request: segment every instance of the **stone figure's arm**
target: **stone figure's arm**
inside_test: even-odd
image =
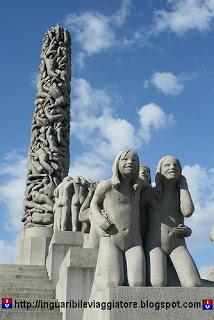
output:
[[[187,226],[186,226],[183,224],[179,224],[178,226],[173,228],[171,232],[172,233],[175,235],[173,236],[182,237],[180,238],[187,237],[191,236],[192,232],[192,229]]]
[[[90,206],[91,201],[95,192],[95,186],[91,186],[89,189],[89,191],[86,198],[83,203],[80,209],[79,216],[79,220],[80,222],[84,222],[89,220],[89,216],[91,211]]]
[[[181,213],[186,217],[190,217],[194,211],[194,206],[190,193],[188,189],[188,185],[186,179],[182,174],[179,181],[180,197],[180,205]]]
[[[99,183],[97,187],[91,202],[90,208],[91,208],[92,215],[95,222],[103,231],[107,230],[112,224],[101,212],[103,202],[106,194],[110,189],[111,185],[109,180],[104,180]]]

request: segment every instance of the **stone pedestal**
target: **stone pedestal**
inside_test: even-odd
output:
[[[37,265],[45,265],[46,259],[48,253],[48,249],[53,233],[53,228],[49,227],[33,227],[31,228],[27,228],[22,230],[16,244],[16,264]]]
[[[60,266],[68,251],[71,246],[78,247],[82,246],[83,244],[83,240],[81,232],[63,231],[54,231],[54,233],[49,246],[49,250],[46,262],[46,265],[49,277],[52,282],[56,284],[59,278],[59,270]]]
[[[56,298],[60,301],[73,301],[77,303],[83,301],[88,301],[90,296],[91,288],[93,283],[94,275],[97,259],[98,249],[88,249],[77,247],[71,247],[68,251],[66,256],[63,261],[60,267],[59,276],[59,280],[57,284],[56,291]],[[63,320],[75,319],[76,320],[81,320],[83,313],[83,309],[79,307],[71,307],[60,309],[63,314]]]
[[[120,287],[111,287],[95,295],[91,301],[92,307],[84,310],[84,315],[83,320],[96,320],[100,319],[105,320],[137,320],[141,319],[146,320],[166,319],[175,320],[192,319],[196,320],[209,319],[213,319],[214,311],[212,310],[203,310],[202,300],[207,299],[213,299],[214,295],[214,287],[182,288],[176,287],[158,288],[144,287],[140,288]],[[93,307],[93,302],[95,301],[97,307],[101,304],[99,308]]]

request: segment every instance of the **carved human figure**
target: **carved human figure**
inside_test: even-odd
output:
[[[111,285],[115,285],[119,286],[124,284],[125,277],[124,266],[124,260],[126,261],[127,271],[127,278],[129,286],[145,286],[145,258],[141,239],[139,222],[140,206],[140,194],[144,184],[138,176],[139,170],[139,161],[137,153],[131,150],[122,150],[116,157],[113,167],[113,175],[111,179],[101,181],[97,187],[91,203],[92,216],[96,224],[100,239],[99,248],[98,260],[96,268],[94,282],[92,290],[91,297],[97,292]]]
[[[56,187],[68,173],[69,167],[69,140],[70,118],[70,87],[71,65],[70,56],[71,52],[70,47],[71,42],[69,32],[58,25],[49,30],[45,35],[42,47],[41,58],[40,72],[37,84],[37,92],[35,102],[35,110],[32,125],[32,133],[31,144],[29,154],[29,171],[28,173],[24,208],[25,212],[22,219],[26,226],[43,225],[53,225],[53,196],[50,191],[50,184]],[[46,175],[50,182],[46,181],[47,187],[41,182]],[[30,182],[38,180],[35,185]]]
[[[73,193],[73,178],[69,176],[68,176],[63,179],[63,180],[57,187],[54,191],[55,201],[54,208],[53,206],[54,218],[54,230],[59,230],[64,231],[68,230],[68,219],[71,213],[71,200]]]
[[[185,177],[181,174],[182,170],[179,160],[172,156],[166,156],[160,160],[157,167],[156,182],[156,186],[153,190],[145,191],[141,201],[148,204],[146,247],[148,255],[148,267],[151,286],[160,287],[167,285],[167,260],[170,259],[175,269],[182,287],[195,287],[201,285],[200,277],[196,266],[186,246],[185,237],[191,236],[191,229],[184,225],[184,217],[190,217],[194,211],[194,207]]]
[[[73,195],[71,203],[71,207],[72,223],[72,231],[78,231],[78,230],[79,218],[78,220],[80,208],[82,205],[87,195],[88,190],[88,186],[89,184],[87,180],[82,177],[76,177],[73,181],[74,194]]]
[[[99,242],[99,238],[96,229],[95,224],[93,220],[91,211],[90,206],[94,193],[98,183],[94,182],[96,183],[90,183],[87,196],[80,209],[79,216],[79,220],[82,224],[82,228],[83,240],[84,240],[83,245],[84,248],[98,248]]]
[[[147,166],[141,164],[139,168],[139,177],[145,181],[148,185],[151,185],[151,175],[150,168]]]

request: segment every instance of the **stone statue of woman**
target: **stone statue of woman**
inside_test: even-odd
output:
[[[146,250],[148,254],[148,267],[151,286],[160,287],[167,285],[167,260],[170,259],[176,271],[182,287],[194,287],[201,286],[201,281],[199,273],[195,264],[186,246],[184,238],[191,235],[191,229],[184,225],[184,217],[190,217],[194,211],[194,207],[185,177],[181,175],[182,169],[179,160],[172,156],[166,156],[160,160],[157,167],[156,182],[156,187],[144,194],[142,201],[148,204],[147,210],[147,220]]]

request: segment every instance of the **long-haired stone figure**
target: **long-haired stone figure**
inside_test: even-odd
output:
[[[37,91],[35,103],[35,111],[32,124],[32,135],[29,153],[29,165],[25,195],[24,208],[25,212],[22,218],[25,227],[40,226],[38,225],[52,226],[54,218],[53,213],[54,197],[53,192],[56,187],[68,173],[69,165],[69,140],[70,118],[70,89],[71,67],[71,41],[69,32],[58,25],[52,28],[46,33],[43,41],[41,57],[40,73],[37,85]]]
[[[188,187],[186,179],[182,174],[182,169],[179,160],[172,156],[164,156],[159,162],[157,166],[156,181],[156,187],[148,193],[148,211],[146,229],[147,227],[146,245],[146,249],[148,256],[148,267],[151,286],[160,287],[167,285],[167,265],[169,258],[175,269],[182,287],[195,287],[201,285],[200,275],[194,262],[186,246],[185,237],[191,236],[191,229],[184,225],[184,217],[190,217],[194,211],[194,207]],[[145,196],[141,198],[145,201]]]
[[[139,222],[140,214],[140,195],[142,190],[145,186],[144,182],[138,177],[139,169],[139,161],[138,156],[133,150],[122,150],[117,156],[113,165],[113,175],[111,179],[101,181],[96,188],[94,196],[91,202],[91,208],[92,214],[100,240],[98,259],[92,291],[91,298],[97,292],[111,285],[123,285],[125,280],[125,274],[124,265],[126,265],[127,271],[127,278],[129,286],[145,286],[145,261],[141,238]]]

